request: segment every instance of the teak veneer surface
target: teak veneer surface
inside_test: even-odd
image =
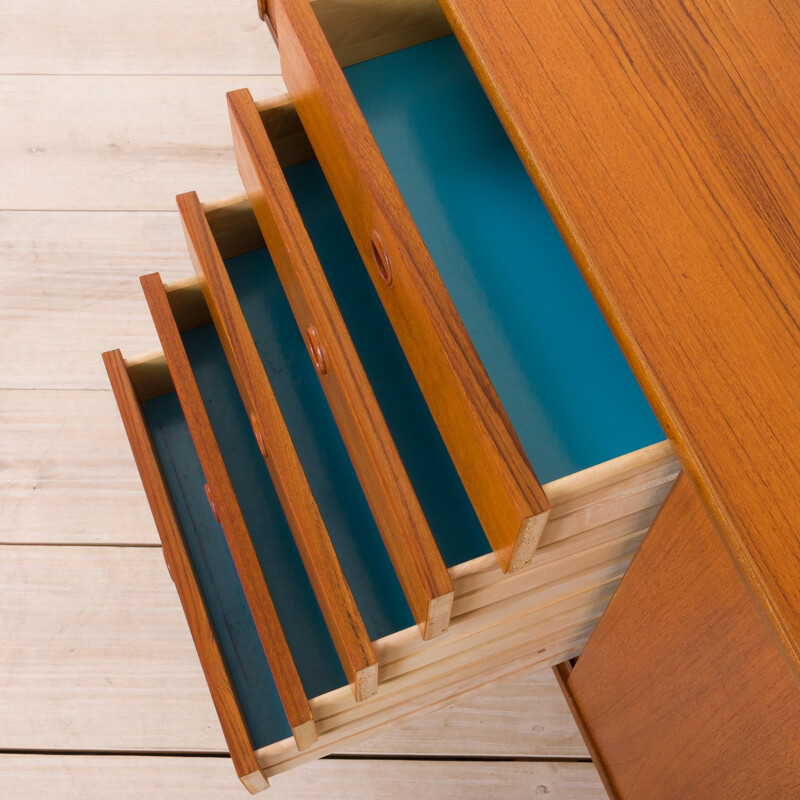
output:
[[[663,433],[563,241],[454,36],[447,36],[344,69],[344,74],[415,223],[523,447],[541,480],[546,482],[661,440]]]
[[[645,437],[656,442],[662,434],[581,279],[560,237],[460,49],[450,36],[345,68],[344,73],[319,49],[308,68],[321,85],[297,101],[320,159],[359,246],[363,245],[354,195],[361,192],[367,218],[382,191],[391,193],[403,225],[417,226],[437,266],[420,272],[440,278],[449,295],[439,309],[454,309],[470,338],[485,368],[525,454],[544,481],[555,476],[546,471],[560,461],[557,470],[574,471],[590,465],[577,457],[599,444],[608,425],[614,426],[620,455]],[[412,322],[415,304],[394,267],[390,287],[372,276],[405,349],[418,347],[425,326]],[[440,377],[453,371],[456,357],[432,386],[421,385],[436,418],[436,404],[447,403],[451,387]],[[371,172],[366,187],[343,189],[347,179],[339,170],[349,157]],[[335,119],[333,133],[321,136],[322,121],[312,113],[311,94]],[[384,157],[403,196],[390,185],[376,187],[371,181],[385,168]],[[327,150],[339,136],[348,155],[331,160]],[[294,25],[314,27],[298,1]],[[374,136],[380,151],[370,146],[362,154],[357,147]],[[285,52],[296,31],[288,27],[282,46]],[[391,264],[395,240],[383,239]],[[486,489],[496,502],[504,492]],[[428,361],[436,348],[422,348]],[[531,304],[536,297],[547,297],[548,303]],[[394,304],[404,318],[391,317]],[[525,548],[517,548],[518,566]],[[294,57],[287,53],[287,71]],[[580,403],[588,395],[593,404]],[[490,479],[504,472],[500,466]]]
[[[205,207],[209,223],[226,255],[252,250],[224,266],[281,408],[369,632],[386,667],[387,680],[378,696],[359,709],[352,705],[334,653],[320,619],[309,627],[310,607],[302,605],[295,620],[285,615],[286,589],[298,590],[296,573],[266,577],[302,680],[316,714],[324,709],[325,741],[300,755],[294,749],[265,666],[255,631],[243,631],[237,642],[239,620],[247,618],[247,604],[220,591],[225,542],[204,501],[202,471],[163,360],[142,360],[134,367],[145,410],[170,489],[211,600],[218,605],[215,621],[255,743],[261,744],[260,765],[272,774],[331,748],[341,736],[360,736],[371,724],[388,724],[403,713],[405,686],[413,689],[416,708],[447,701],[455,674],[464,690],[477,686],[479,676],[500,674],[508,664],[578,653],[664,493],[654,485],[587,488],[575,470],[600,464],[594,475],[617,473],[607,460],[626,452],[635,463],[646,451],[632,452],[660,438],[660,431],[608,333],[554,231],[547,232],[548,247],[526,249],[564,298],[564,317],[577,316],[585,327],[583,341],[611,343],[595,350],[595,371],[606,379],[602,387],[634,409],[627,427],[603,423],[615,402],[598,407],[590,391],[566,392],[573,402],[568,411],[579,424],[567,447],[539,447],[537,464],[554,483],[547,487],[554,510],[541,561],[544,606],[531,606],[529,596],[537,572],[515,574],[519,584],[502,584],[500,575],[463,563],[487,553],[489,546],[318,163],[292,145],[278,156],[297,205],[442,553],[462,591],[458,599],[458,630],[435,651],[405,640],[412,620],[342,445],[269,254],[254,227],[250,207],[242,201]],[[287,558],[264,558],[264,547],[293,548],[248,419],[197,282],[184,282],[169,292],[170,311],[181,319],[181,338],[265,573]],[[469,116],[513,174],[514,186],[536,206],[537,233],[542,236],[550,221],[453,39],[431,44],[410,84],[417,87],[440,57],[441,77],[457,88],[460,112]],[[566,341],[544,320],[535,333],[536,348],[523,353],[524,370],[544,355],[554,377],[572,379],[570,355],[581,349],[580,337]],[[565,410],[557,392],[547,391],[539,404],[526,404],[525,423],[546,435]],[[369,96],[388,76],[401,79],[412,53],[379,59],[383,68],[348,76]],[[270,134],[281,130],[298,143],[297,118],[284,108],[275,113],[264,105],[258,108]],[[444,194],[457,195],[461,171],[451,158],[437,177]],[[477,261],[492,235],[488,225],[470,242]],[[579,531],[587,561],[572,561],[572,541],[559,542]],[[253,692],[241,680],[254,663],[260,676]],[[487,190],[497,183],[496,172],[483,163]],[[374,126],[382,114],[380,105],[366,104]],[[469,273],[454,272],[455,287],[469,285]],[[532,633],[554,651],[539,656]],[[250,232],[243,245],[236,232],[244,220]],[[466,313],[480,334],[481,313]],[[499,637],[514,635],[506,651]],[[553,595],[580,589],[580,597]],[[563,492],[576,496],[564,506]],[[491,270],[479,279],[492,282]],[[439,651],[447,656],[439,670]]]
[[[725,798],[790,798],[800,794],[800,691],[755,608],[689,479],[680,475],[566,683],[568,695],[575,704],[604,770],[620,800],[655,800]]]
[[[447,16],[649,396],[766,621],[797,676],[800,665],[800,240],[797,224],[800,213],[800,9],[795,5],[753,0],[642,3],[637,0],[493,0],[441,0]]]
[[[307,696],[315,696],[333,686],[346,686],[347,681],[324,622],[265,465],[258,450],[243,406],[239,412],[235,404],[241,405],[232,376],[222,370],[227,367],[222,348],[211,325],[182,335],[216,434],[224,444],[223,456],[231,467],[230,476]],[[175,391],[146,401],[144,413],[204,597],[255,747],[292,735],[223,532],[214,519],[205,497],[203,472]]]

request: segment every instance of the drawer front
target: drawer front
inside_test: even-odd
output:
[[[250,733],[200,588],[144,416],[139,398],[131,381],[126,364],[119,350],[104,353],[103,358],[114,394],[162,544],[164,558],[178,593],[236,772],[248,790],[254,793],[267,788],[268,784],[257,763]]]
[[[228,95],[236,156],[243,181],[297,324],[304,337],[318,377],[413,614],[426,640],[447,630],[454,590],[444,563],[335,300],[250,93],[245,90]]]
[[[362,700],[377,692],[377,660],[367,632],[316,502],[250,331],[247,325],[204,211],[195,192],[178,196],[177,201],[188,249],[240,395],[247,411],[259,448],[263,456],[344,670],[357,700]]]
[[[311,142],[417,380],[502,569],[516,569],[530,561],[547,518],[549,502],[518,439],[476,351],[413,222],[334,55],[307,0],[277,0],[270,12],[278,34],[284,77]]]
[[[378,687],[378,665],[373,648],[307,478],[234,290],[202,206],[196,194],[192,192],[177,197],[178,207],[189,253],[242,400],[248,413],[255,437],[271,477],[341,662],[356,699],[360,701],[374,694]]]
[[[158,273],[142,277],[141,282],[175,387],[206,481],[206,493],[214,515],[223,530],[283,706],[298,748],[305,749],[317,739],[316,730],[306,695],[270,594],[252,541],[227,471],[175,320],[165,288]]]

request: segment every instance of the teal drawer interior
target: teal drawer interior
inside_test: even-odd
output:
[[[664,435],[553,222],[454,36],[447,36],[346,68],[344,73],[415,222],[470,335],[540,481],[544,483],[663,439]]]

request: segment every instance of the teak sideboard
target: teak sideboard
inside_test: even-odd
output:
[[[267,0],[258,11],[278,44],[288,96],[257,103],[245,88],[227,96],[235,156],[245,194],[204,203],[192,191],[177,198],[194,277],[168,286],[154,273],[141,281],[163,351],[126,360],[118,350],[104,354],[106,367],[237,774],[251,793],[267,788],[269,778],[533,665],[552,666],[611,798],[800,798],[800,8],[751,0],[645,3],[628,0]]]

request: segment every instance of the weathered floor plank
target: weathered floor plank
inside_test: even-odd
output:
[[[259,99],[282,91],[277,52],[256,16],[254,0],[146,0],[133,4],[95,0],[69,5],[6,0],[0,35],[0,97],[5,111],[0,143],[5,162],[0,199],[0,486],[0,750],[131,751],[131,755],[0,754],[0,797],[76,799],[157,797],[161,800],[215,800],[240,794],[185,622],[158,548],[83,545],[156,545],[158,541],[100,360],[100,351],[117,346],[133,356],[158,344],[136,278],[157,269],[168,281],[191,274],[173,201],[177,192],[195,188],[205,201],[241,191],[232,153],[224,93],[247,85]],[[591,764],[379,760],[368,755],[479,757],[586,757],[584,746],[548,670],[491,686],[477,696],[359,745],[363,760],[323,761],[274,779],[270,797],[297,800],[349,798],[404,799],[411,793],[449,798],[519,797],[604,798]],[[147,756],[143,753],[206,753],[214,756]]]
[[[138,280],[139,275],[159,270],[167,281],[183,278],[192,273],[176,210],[157,212],[0,212],[0,248],[3,254],[0,291],[0,388],[27,389],[110,389],[100,355],[101,351],[120,346],[128,357],[156,347],[158,342]]]
[[[484,800],[488,798],[508,800],[528,800],[534,797],[546,797],[550,800],[605,800],[606,795],[591,763],[549,763],[477,761],[417,761],[347,760],[325,759],[270,779],[269,800],[407,800],[414,797],[435,797],[439,800]],[[0,755],[0,795],[18,800],[39,800],[44,796],[67,800],[138,800],[143,797],[156,797],[160,800],[220,800],[248,796],[240,786],[237,790],[232,767],[227,759],[205,758],[114,757],[31,755]]]
[[[159,540],[111,391],[0,390],[0,481],[3,513],[0,517],[0,544],[158,544]]]
[[[277,52],[270,37],[259,20],[253,0],[169,0],[139,0],[134,3],[109,2],[105,0],[83,0],[79,3],[60,3],[53,0],[31,3],[26,0],[3,0],[3,25],[0,29],[0,74],[138,75],[152,74],[215,75],[238,74],[280,74]]]
[[[383,734],[348,748],[349,753],[405,755],[463,755],[505,757],[540,757],[589,758],[588,753],[571,716],[566,710],[563,696],[550,668],[507,679],[484,689],[480,693],[453,706],[435,712],[431,715],[413,720]]]
[[[0,750],[139,751],[224,753],[225,747],[176,594],[158,548],[6,546],[0,549]],[[503,682],[458,705],[410,723],[356,748],[356,752],[377,754],[518,757],[586,757],[586,751],[549,670]]]
[[[252,75],[202,76],[45,76],[17,75],[0,77],[0,97],[4,111],[4,122],[0,129],[0,151],[6,154],[8,163],[0,187],[0,209],[75,210],[172,210],[175,194],[195,188],[203,199],[215,199],[236,192],[239,186],[225,102],[225,92],[247,86],[259,100],[281,92],[281,77]]]

